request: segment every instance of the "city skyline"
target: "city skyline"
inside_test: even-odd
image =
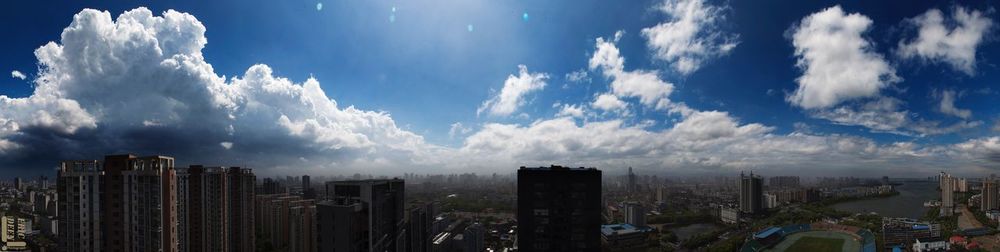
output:
[[[2,42],[6,51],[0,65],[11,77],[0,80],[0,165],[4,179],[52,174],[62,160],[79,160],[107,154],[156,153],[176,157],[180,168],[194,164],[252,166],[260,178],[286,174],[335,175],[366,174],[397,176],[401,174],[513,173],[521,166],[567,165],[598,168],[615,175],[632,166],[639,173],[683,176],[751,171],[764,175],[900,177],[932,177],[942,171],[962,176],[981,176],[1000,169],[1000,107],[995,106],[997,74],[996,11],[992,2],[911,3],[902,1],[781,4],[780,12],[759,6],[776,4],[694,0],[551,2],[473,1],[457,3],[423,0],[412,2],[270,2],[70,3],[54,7],[42,2],[3,2],[1,33],[15,35]]]

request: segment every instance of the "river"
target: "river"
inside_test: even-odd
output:
[[[940,193],[936,190],[937,182],[933,181],[919,181],[909,180],[900,182],[904,184],[894,187],[900,193],[895,196],[884,198],[877,198],[847,202],[835,204],[831,207],[838,210],[853,212],[874,212],[885,217],[901,217],[918,219],[926,213],[927,209],[922,205],[926,201],[939,198],[937,194]]]

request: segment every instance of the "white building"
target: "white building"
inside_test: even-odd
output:
[[[950,249],[949,243],[943,239],[939,238],[931,238],[922,240],[918,238],[913,245],[913,251],[916,252],[946,251]]]
[[[770,193],[768,193],[764,195],[764,202],[765,208],[771,209],[779,206],[779,203],[777,195]]]
[[[645,208],[640,203],[636,202],[629,202],[625,204],[625,222],[634,226],[638,227],[642,227],[646,226],[646,212]]]
[[[723,223],[731,224],[735,224],[739,223],[740,219],[740,213],[739,209],[730,208],[726,207],[722,206],[724,207],[720,207],[720,215],[719,213],[720,218]]]

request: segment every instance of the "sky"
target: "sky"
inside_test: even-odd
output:
[[[766,175],[839,176],[928,176],[944,171],[964,176],[986,176],[1000,168],[1000,95],[995,1],[723,1],[705,0],[573,1],[486,0],[445,1],[425,0],[402,1],[78,1],[74,2],[10,1],[0,2],[1,70],[11,72],[0,83],[0,177],[50,175],[61,160],[98,159],[107,154],[172,155],[180,166],[195,164],[252,167],[260,175],[451,173],[466,172],[507,174],[522,166],[560,165],[597,167],[614,174],[633,166],[639,173],[673,175],[731,174],[749,170]]]

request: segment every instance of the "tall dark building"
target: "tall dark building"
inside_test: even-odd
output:
[[[599,251],[601,238],[600,227],[602,223],[601,208],[601,171],[594,168],[572,168],[557,166],[532,168],[521,167],[517,172],[518,179],[517,217],[518,221],[518,248],[523,251]]]
[[[255,189],[256,177],[250,168],[230,167],[227,169],[228,199],[227,203],[229,211],[228,215],[229,219],[228,222],[229,228],[228,232],[229,249],[234,252],[247,252],[256,251],[256,233],[254,232],[255,226]]]
[[[346,251],[379,251],[398,250],[405,247],[403,236],[404,212],[404,182],[399,178],[389,180],[364,180],[327,182],[325,194],[330,202],[323,202],[324,207],[317,207],[319,222],[318,237],[332,237],[333,243],[355,244]],[[355,222],[351,218],[361,218],[366,224],[350,231],[345,237],[343,233],[328,234],[323,231],[331,231],[328,227],[342,221],[348,223]],[[321,251],[344,251],[338,244],[324,244],[324,240],[320,242]],[[331,229],[335,231],[343,229],[338,226]],[[337,219],[346,214],[349,218]],[[323,216],[332,216],[333,218],[323,218]]]
[[[177,229],[176,181],[173,158],[164,156],[137,157],[131,154],[106,156],[103,165],[104,174],[100,201],[101,212],[100,216],[104,241],[101,242],[102,250],[115,252],[144,251],[176,252],[178,248]]]
[[[193,252],[212,251],[228,251],[228,211],[227,204],[229,193],[225,168],[214,167],[208,168],[198,165],[194,165],[187,169],[188,180],[187,184],[188,198],[186,210],[187,216],[180,218],[188,221],[185,225],[188,244],[184,250]]]
[[[58,172],[57,181],[57,214],[59,218],[57,232],[58,251],[73,252],[93,252],[104,251],[101,245],[103,240],[101,228],[101,208],[100,200],[102,193],[102,178],[104,174],[103,168],[99,160],[81,160],[79,161],[63,161]]]
[[[301,178],[302,188],[302,192],[303,198],[310,199],[315,199],[316,195],[315,191],[312,186],[310,176],[304,174]]]
[[[433,204],[427,203],[419,203],[411,206],[411,207],[407,212],[406,233],[407,231],[407,242],[406,251],[413,252],[429,252],[431,249],[431,226],[434,217],[432,213]]]
[[[637,191],[638,187],[636,179],[636,175],[633,172],[632,167],[628,167],[627,182],[627,191],[630,193],[634,193]]]
[[[761,212],[763,208],[763,188],[762,183],[763,179],[759,176],[754,175],[751,171],[749,177],[742,173],[740,174],[739,187],[739,203],[741,212],[749,214],[757,214]]]

